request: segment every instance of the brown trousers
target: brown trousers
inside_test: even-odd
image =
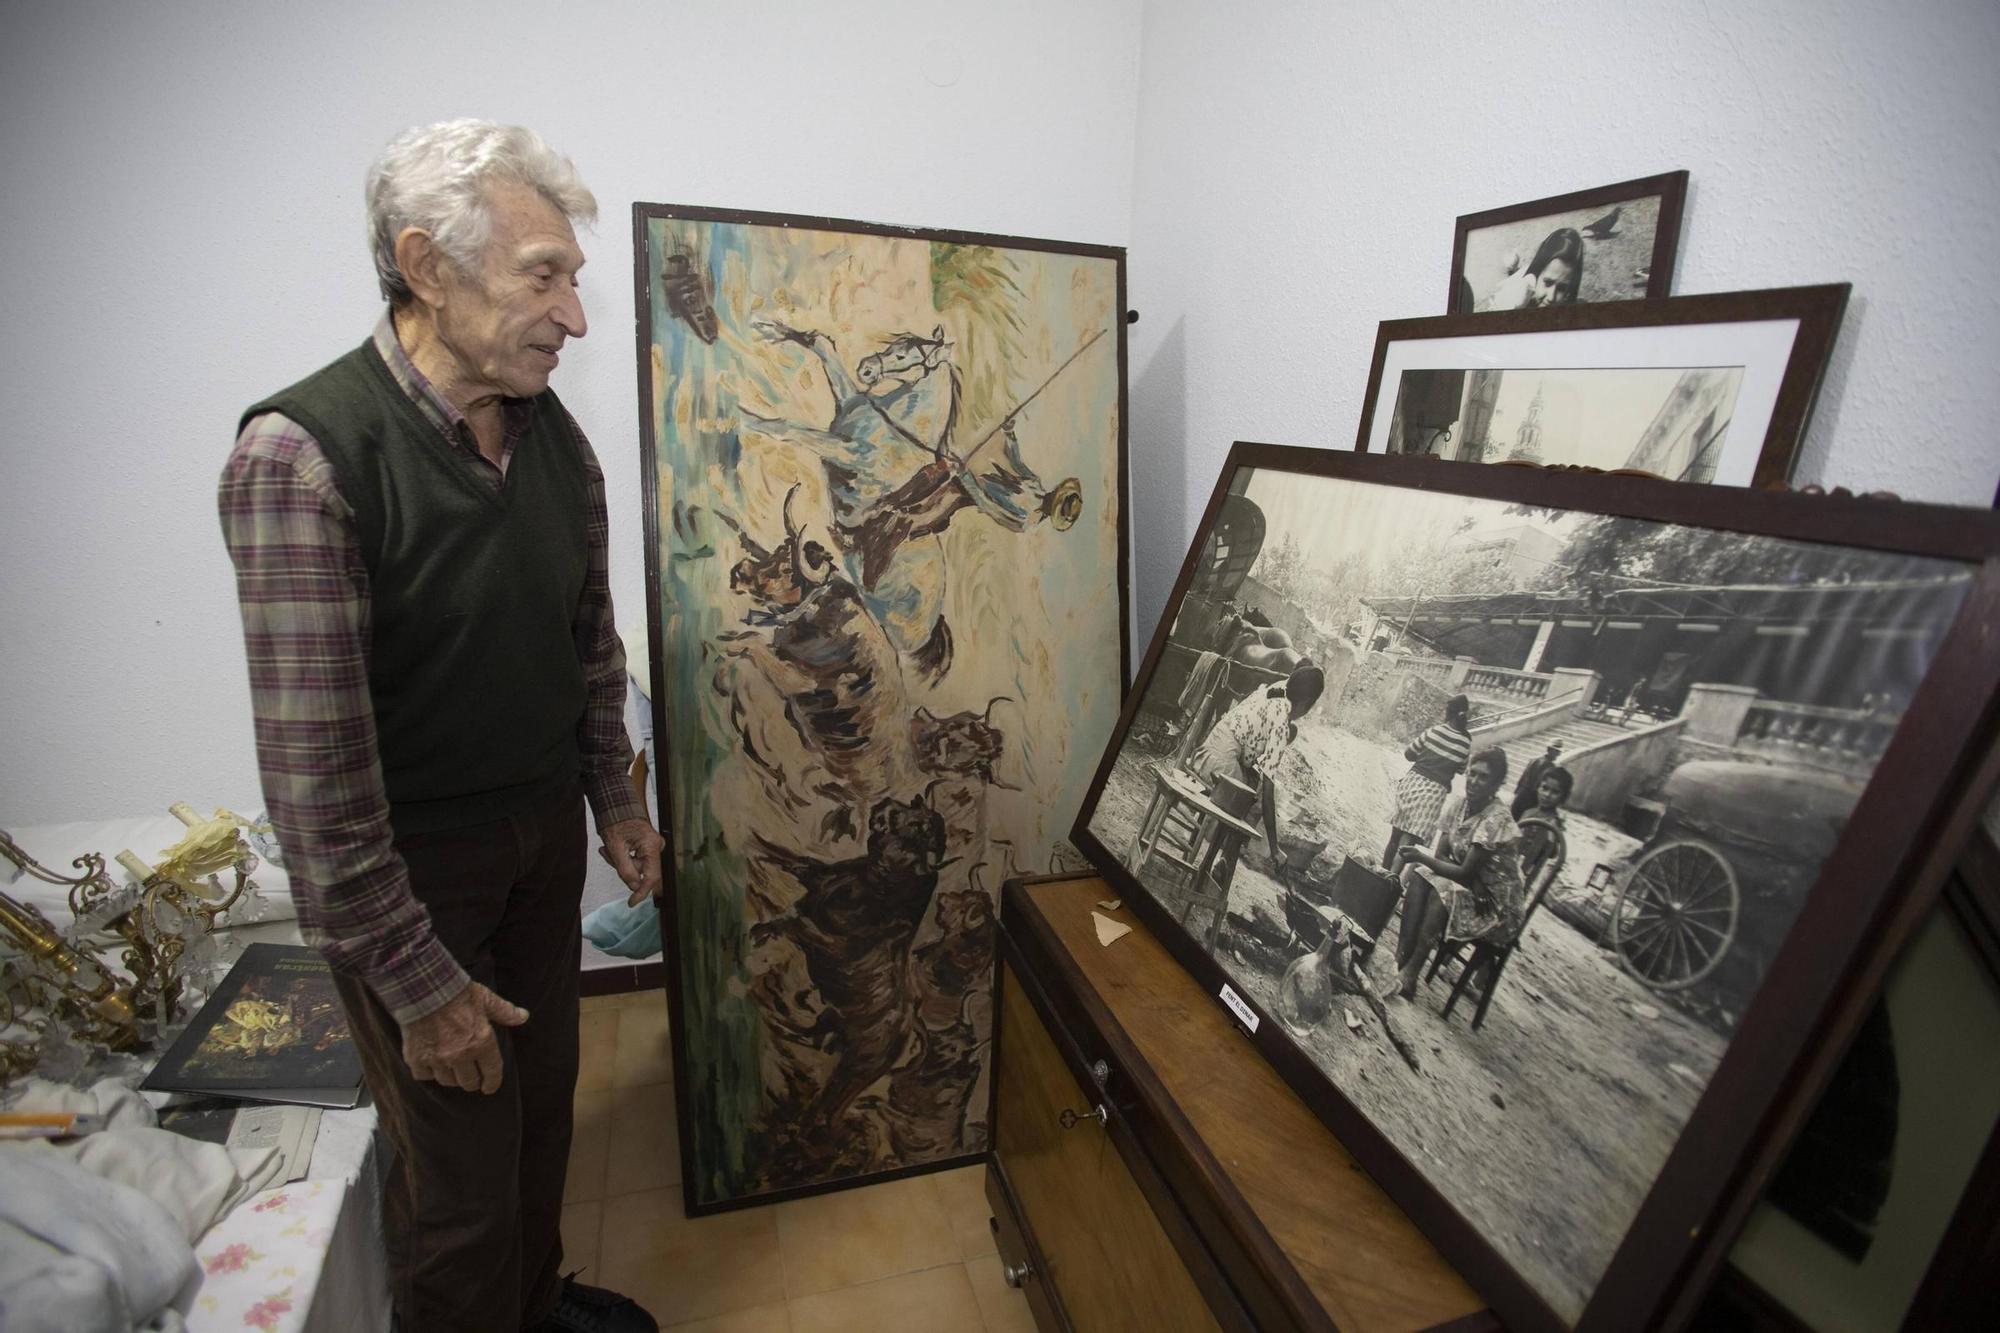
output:
[[[572,1104],[578,1066],[579,905],[587,860],[582,797],[574,788],[516,816],[474,827],[400,838],[396,845],[439,938],[473,978],[531,1013],[520,1028],[495,1027],[504,1061],[503,1086],[490,1096],[413,1079],[402,1056],[400,1026],[367,988],[354,978],[335,974],[384,1132],[396,1151],[386,1184],[383,1221],[392,1299],[403,1333],[507,1333],[545,1318],[558,1293],[562,1257],[559,1226],[572,1126]]]

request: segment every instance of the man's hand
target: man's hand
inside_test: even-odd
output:
[[[529,1012],[505,1000],[475,980],[442,1007],[403,1026],[403,1054],[414,1079],[436,1081],[442,1086],[492,1094],[502,1085],[503,1061],[492,1025],[519,1026],[527,1021]]]
[[[612,824],[603,829],[601,853],[629,889],[627,906],[636,906],[645,898],[657,894],[661,886],[660,860],[664,841],[646,818],[636,817]]]

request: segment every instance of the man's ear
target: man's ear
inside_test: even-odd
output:
[[[443,305],[445,268],[450,263],[429,232],[419,228],[407,227],[398,234],[394,248],[397,263],[406,283],[419,301],[433,309]]]

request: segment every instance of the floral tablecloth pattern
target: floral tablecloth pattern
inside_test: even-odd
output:
[[[200,1326],[276,1333],[304,1328],[346,1190],[341,1180],[309,1179],[268,1190],[244,1203],[206,1232],[195,1251],[204,1276],[191,1316]]]

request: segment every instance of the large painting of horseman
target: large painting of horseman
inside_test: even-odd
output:
[[[1126,668],[1122,251],[655,205],[636,206],[644,424],[655,484],[649,529],[662,809],[670,846],[669,930],[685,1192],[692,1212],[849,1182],[983,1152],[992,1027],[992,922],[1002,880],[1066,863],[1066,833],[1117,718]]]
[[[1757,1002],[1802,920],[1859,911],[1836,850],[1853,822],[1869,842],[1887,835],[1864,796],[1909,717],[1975,586],[1977,563],[1455,493],[1439,470],[1341,458],[1346,471],[1393,471],[1401,485],[1252,465],[1229,470],[1083,816],[1080,843],[1211,988],[1224,982],[1263,1016],[1258,1038],[1286,1041],[1384,1145],[1376,1156],[1423,1183],[1412,1216],[1451,1217],[1518,1278],[1516,1293],[1485,1291],[1514,1327],[1573,1327],[1583,1318],[1672,1156],[1703,1151],[1682,1141],[1733,1048],[1771,1028]],[[1527,491],[1550,480],[1512,471],[1489,486]],[[1938,772],[1905,763],[1888,792]]]

